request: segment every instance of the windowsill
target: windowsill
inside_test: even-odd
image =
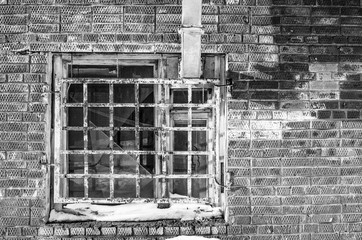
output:
[[[66,204],[63,208],[64,210],[59,212],[53,209],[50,214],[49,221],[53,223],[62,222],[95,221],[106,221],[137,222],[164,220],[175,220],[186,221],[207,219],[218,218],[222,218],[222,212],[221,208],[199,203],[177,203],[171,202],[170,208],[161,209],[157,208],[157,203],[132,203],[121,205],[98,205],[87,203]]]

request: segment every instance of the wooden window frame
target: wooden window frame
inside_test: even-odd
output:
[[[113,54],[109,55],[105,54],[83,55],[59,54],[55,54],[53,60],[53,80],[55,96],[53,117],[54,121],[54,129],[53,158],[54,159],[53,200],[55,204],[87,202],[98,203],[126,203],[127,199],[117,199],[113,200],[107,199],[98,200],[92,199],[71,199],[63,196],[58,190],[61,188],[59,178],[62,175],[60,154],[63,150],[61,149],[63,144],[62,129],[62,122],[64,119],[62,107],[64,107],[64,98],[66,95],[66,89],[61,87],[63,83],[70,82],[74,83],[78,81],[83,83],[91,80],[69,79],[67,67],[70,64],[76,64],[80,65],[91,64],[112,64],[121,62],[126,65],[154,65],[156,70],[155,73],[156,78],[150,79],[139,79],[140,83],[152,83],[160,87],[158,93],[163,100],[158,104],[162,105],[169,101],[170,89],[183,88],[187,87],[187,91],[191,93],[193,87],[209,87],[213,89],[214,93],[213,114],[214,118],[212,122],[215,141],[212,147],[214,154],[212,162],[212,167],[209,167],[210,175],[213,175],[209,179],[210,184],[208,201],[220,206],[224,201],[221,195],[223,186],[219,185],[224,182],[225,175],[222,172],[225,161],[226,137],[226,126],[220,125],[225,123],[225,113],[226,115],[225,103],[226,91],[221,86],[225,85],[224,73],[225,69],[217,67],[206,74],[211,79],[178,79],[178,70],[173,68],[178,65],[178,55],[148,54]],[[163,154],[162,159],[163,164],[162,173],[155,179],[160,179],[164,181],[167,171],[166,167],[167,157],[171,154]],[[165,115],[165,119],[170,119],[170,111],[163,107],[160,113]],[[159,151],[164,152],[171,149],[163,149],[170,145],[170,143],[159,143],[160,147]],[[224,58],[215,57],[216,66],[225,64]],[[111,82],[116,83],[121,79],[105,79],[107,83]],[[162,189],[161,195],[155,196],[159,198],[165,197],[166,189]],[[170,126],[168,121],[165,127],[162,122],[159,124],[166,128]],[[188,178],[188,187],[190,184],[189,171],[187,176],[182,176]],[[123,78],[122,83],[127,81],[134,83],[132,79],[127,80]],[[189,199],[187,201],[199,201],[202,199]],[[167,179],[177,178],[180,175],[172,177],[168,176]],[[161,183],[162,188],[166,188],[165,183]],[[205,62],[205,70],[209,63]],[[137,199],[130,199],[134,203]],[[161,86],[173,86],[165,88]],[[146,199],[138,199],[142,202]],[[187,123],[190,125],[190,118]],[[190,106],[188,103],[184,106]]]

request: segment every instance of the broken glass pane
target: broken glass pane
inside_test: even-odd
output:
[[[208,179],[192,179],[192,197],[197,198],[205,198],[207,197]]]
[[[153,66],[119,66],[119,77],[122,78],[152,78],[154,77],[154,73]]]
[[[114,108],[114,126],[117,127],[134,127],[135,125],[135,108],[131,107],[116,107],[118,108]]]
[[[138,150],[136,149],[135,132],[133,131],[125,131],[121,130],[123,131],[115,131],[115,133],[113,137],[114,143],[114,149],[117,150]]]
[[[143,198],[154,198],[154,192],[155,180],[153,179],[141,179],[140,182],[140,197]]]
[[[110,173],[109,156],[108,154],[90,154],[92,155],[88,155],[88,168],[89,174],[93,174]]]
[[[83,113],[83,108],[81,107],[69,107],[71,108],[67,108],[68,112],[68,126],[83,126],[83,120],[84,122]]]
[[[114,84],[114,103],[135,103],[135,95],[134,84]]]
[[[151,151],[155,149],[155,135],[154,131],[141,131],[140,134],[140,149],[138,150]]]
[[[109,85],[107,84],[88,84],[88,102],[91,103],[108,103],[109,101]]]
[[[69,68],[69,72],[68,76],[72,78],[117,78],[117,69],[116,65],[71,65]]]
[[[208,173],[207,156],[205,155],[193,155],[192,158],[192,174],[206,174]]]
[[[68,179],[68,183],[69,191],[68,193],[70,198],[71,197],[81,198],[85,196],[84,191],[84,179]]]
[[[110,196],[110,179],[102,178],[89,178],[88,181],[88,196],[91,198],[109,198]]]
[[[109,126],[109,108],[99,107],[89,107],[88,110],[88,123],[89,127],[104,127]]]
[[[83,131],[68,131],[68,150],[79,150],[84,149],[84,140]]]
[[[155,155],[140,155],[140,174],[147,174],[145,175],[154,174],[155,172]]]
[[[75,174],[83,174],[84,172],[84,155],[78,154],[72,154],[68,155],[68,173]]]
[[[139,87],[139,102],[142,103],[154,103],[154,86],[149,84],[140,84]]]
[[[206,131],[192,131],[192,150],[195,151],[206,151],[207,143],[206,135]]]
[[[173,174],[187,174],[187,165],[188,167],[187,159],[187,155],[174,155],[173,158]]]
[[[110,144],[109,133],[108,131],[104,131],[90,130],[88,133],[88,149],[91,150],[109,150],[110,148]]]
[[[154,125],[154,108],[150,107],[143,107],[141,108],[140,109],[140,113],[139,111],[140,117],[140,126],[143,127],[153,127]]]
[[[136,196],[136,179],[132,178],[118,178],[114,180],[114,197],[119,198],[135,198]]]
[[[174,131],[173,148],[176,151],[187,151],[188,149],[188,132],[186,131]]]
[[[117,174],[136,174],[137,163],[137,159],[136,156],[124,154],[120,155],[114,155],[114,173]]]
[[[83,85],[81,84],[70,84],[69,86],[68,93],[68,97],[67,102],[70,103],[82,103],[83,101]]]

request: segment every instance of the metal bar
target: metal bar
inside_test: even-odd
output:
[[[114,141],[113,137],[114,135],[114,109],[113,105],[114,95],[114,85],[112,84],[110,84],[109,91],[109,99],[110,103],[109,114],[110,138],[110,147],[112,151],[110,155],[109,156],[110,174],[113,174],[114,172],[114,153],[113,155]],[[114,180],[112,177],[110,180],[110,198],[113,199],[114,197]],[[118,63],[117,65],[117,72],[118,70]]]
[[[60,154],[111,154],[113,151],[113,154],[130,154],[134,155],[145,154],[151,154],[149,155],[156,154],[160,154],[171,155],[175,154],[180,155],[209,155],[210,153],[206,151],[159,151],[161,152],[155,151],[148,151],[128,150],[78,150],[62,150],[61,149]],[[212,152],[213,156],[215,153],[213,150]]]
[[[69,198],[61,198],[60,197],[59,202],[64,204],[73,203],[80,203],[78,202],[84,203],[105,204],[117,204],[138,203],[148,203],[154,201],[154,198],[145,198],[139,199],[129,198],[125,198],[105,199],[89,199]],[[196,203],[209,204],[209,200],[208,199],[198,198],[189,198],[185,199],[181,198],[173,198],[174,201],[177,201],[177,203]]]
[[[163,128],[159,127],[141,127],[139,128],[140,130],[157,131],[163,130],[167,132],[174,131],[186,131],[190,130],[199,131],[203,131],[212,130],[216,128],[213,126],[209,126],[211,127],[191,127],[193,128],[185,127],[167,127]],[[120,130],[135,130],[134,127],[115,127],[112,129],[109,127],[87,127],[86,130],[97,130],[101,131]],[[76,130],[80,131],[86,129],[82,127],[63,127],[62,130],[68,130],[66,131]]]
[[[188,138],[188,143],[187,148],[188,146],[188,152],[189,152],[193,151],[192,140],[192,108],[189,107],[188,109],[187,116],[187,120],[188,132],[187,130]],[[187,173],[190,177],[192,174],[192,158],[190,154],[188,154],[187,157]],[[191,197],[192,193],[192,180],[193,179],[189,178],[187,180],[187,196]],[[188,103],[191,103],[192,101],[192,90],[191,86],[188,86]]]
[[[85,175],[88,174],[89,170],[89,163],[88,159],[89,155],[88,144],[88,99],[88,85],[85,83],[83,83],[83,105],[84,103],[83,112],[84,118],[83,125],[84,129],[83,133],[84,141],[84,173]],[[84,190],[85,198],[88,198],[88,192],[89,188],[88,183],[88,178],[85,178],[84,181]]]
[[[220,83],[219,79],[175,79],[153,78],[107,78],[105,79],[97,79],[97,83],[111,83],[134,84],[163,84],[172,85],[172,88],[176,88],[180,87],[185,88],[185,85],[192,85],[196,87],[199,86],[200,88],[204,85],[204,88],[211,88]],[[64,78],[60,80],[61,82],[84,83],[94,83],[95,80],[90,78]]]
[[[136,126],[135,135],[135,141],[136,149],[140,150],[140,133],[139,129],[140,123],[140,119],[139,112],[140,114],[139,103],[140,102],[139,99],[140,96],[139,91],[139,83],[135,84],[135,128]],[[137,155],[136,158],[137,163],[136,168],[136,197],[139,197],[140,195],[140,182],[139,178],[140,172],[140,155]]]
[[[197,104],[193,103],[185,104],[177,104],[179,103],[171,104],[153,104],[141,103],[143,104],[139,104],[139,107],[157,107],[161,108],[178,107],[185,107],[200,108],[200,110],[206,109],[214,106],[214,104]],[[88,107],[134,107],[134,104],[126,103],[90,103],[89,102]],[[63,106],[68,107],[82,107],[85,106],[81,103],[67,103]],[[178,111],[176,110],[172,110],[176,112]]]
[[[64,179],[71,178],[86,178],[90,177],[95,178],[128,178],[133,179],[135,178],[135,174],[61,174],[57,175],[57,176]],[[191,179],[189,174],[177,174],[179,175],[169,174],[152,175],[146,174],[141,174],[140,173],[139,178],[148,179],[153,178],[157,179],[162,178],[168,178],[172,179],[177,178],[184,178]],[[211,174],[196,174],[192,175],[192,178],[211,178],[215,175]]]

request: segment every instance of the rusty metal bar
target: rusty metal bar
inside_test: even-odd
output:
[[[137,82],[135,85],[134,91],[135,89],[135,129],[135,141],[136,149],[139,150],[140,150],[140,133],[139,129],[140,125],[140,115],[139,117],[140,112],[139,105],[140,101],[139,97],[140,97],[139,89],[139,85]],[[140,196],[140,181],[139,177],[140,173],[140,156],[138,153],[136,156],[137,165],[136,166],[136,197],[139,198]]]
[[[113,105],[114,97],[114,85],[112,84],[110,84],[109,91],[109,100],[110,104],[109,113],[110,139],[110,148],[112,152],[111,153],[109,156],[109,162],[110,170],[110,174],[114,174],[114,155],[113,151],[114,145],[114,138],[113,140],[114,132],[114,109]],[[110,198],[113,199],[114,197],[114,178],[110,178]],[[118,71],[118,63],[117,65],[117,73]]]
[[[138,105],[140,106],[138,107],[158,107],[162,108],[175,107],[175,108],[180,107],[188,107],[195,108],[206,109],[214,107],[214,105],[212,104],[197,104],[193,103],[183,104],[176,103],[172,104],[151,104],[143,103]],[[124,103],[90,103],[89,102],[88,107],[134,107],[134,104]],[[81,103],[67,103],[63,106],[68,107],[82,107],[85,105]]]
[[[96,78],[97,83],[111,83],[134,84],[159,84],[164,85],[162,84],[170,85],[170,88],[185,88],[185,85],[191,85],[195,87],[213,88],[215,85],[221,82],[217,79],[200,79],[196,78],[190,79],[191,78],[185,79],[174,79],[154,78],[108,78],[104,79],[97,79]],[[96,79],[87,78],[64,78],[59,80],[62,82],[81,83],[94,83]]]
[[[187,123],[188,131],[187,129],[188,141],[188,147],[187,145],[188,151],[190,153],[192,150],[193,152],[192,139],[192,108],[188,107],[187,116]],[[187,173],[190,177],[192,174],[192,158],[190,154],[189,154],[187,156]],[[187,180],[187,196],[191,197],[192,195],[192,179],[189,177]],[[188,103],[191,103],[192,101],[192,90],[191,86],[188,86],[187,90],[188,92]]]
[[[174,155],[172,154],[179,155],[190,155],[188,154],[197,155],[209,155],[210,153],[206,151],[171,151],[173,150],[167,151],[159,151],[161,152],[155,151],[148,151],[128,150],[113,150],[115,151],[109,150],[62,150],[61,149],[60,154],[111,154],[113,151],[113,154],[125,154],[138,155],[145,154],[153,155],[157,154]],[[215,155],[215,151],[212,151],[212,154]]]
[[[85,175],[89,173],[89,164],[88,157],[89,159],[88,148],[88,129],[87,131],[88,125],[88,85],[85,83],[83,83],[83,105],[84,103],[83,112],[84,119],[83,123],[84,131],[83,130],[84,144],[84,152],[85,150],[84,157],[84,173]],[[88,182],[88,178],[84,178],[84,190],[85,198],[88,198],[88,193],[89,187]]]
[[[82,178],[86,177],[86,178],[90,177],[95,178],[111,178],[109,177],[116,178],[128,178],[133,179],[135,178],[135,174],[59,174],[60,179],[61,178]],[[191,175],[187,174],[179,174],[177,175],[173,174],[169,174],[165,173],[167,174],[154,175],[154,176],[147,174],[141,174],[140,173],[139,178],[145,179],[156,178],[154,179],[167,178],[173,179],[176,178],[185,178],[189,179]],[[214,174],[195,174],[191,176],[194,178],[212,178]]]

